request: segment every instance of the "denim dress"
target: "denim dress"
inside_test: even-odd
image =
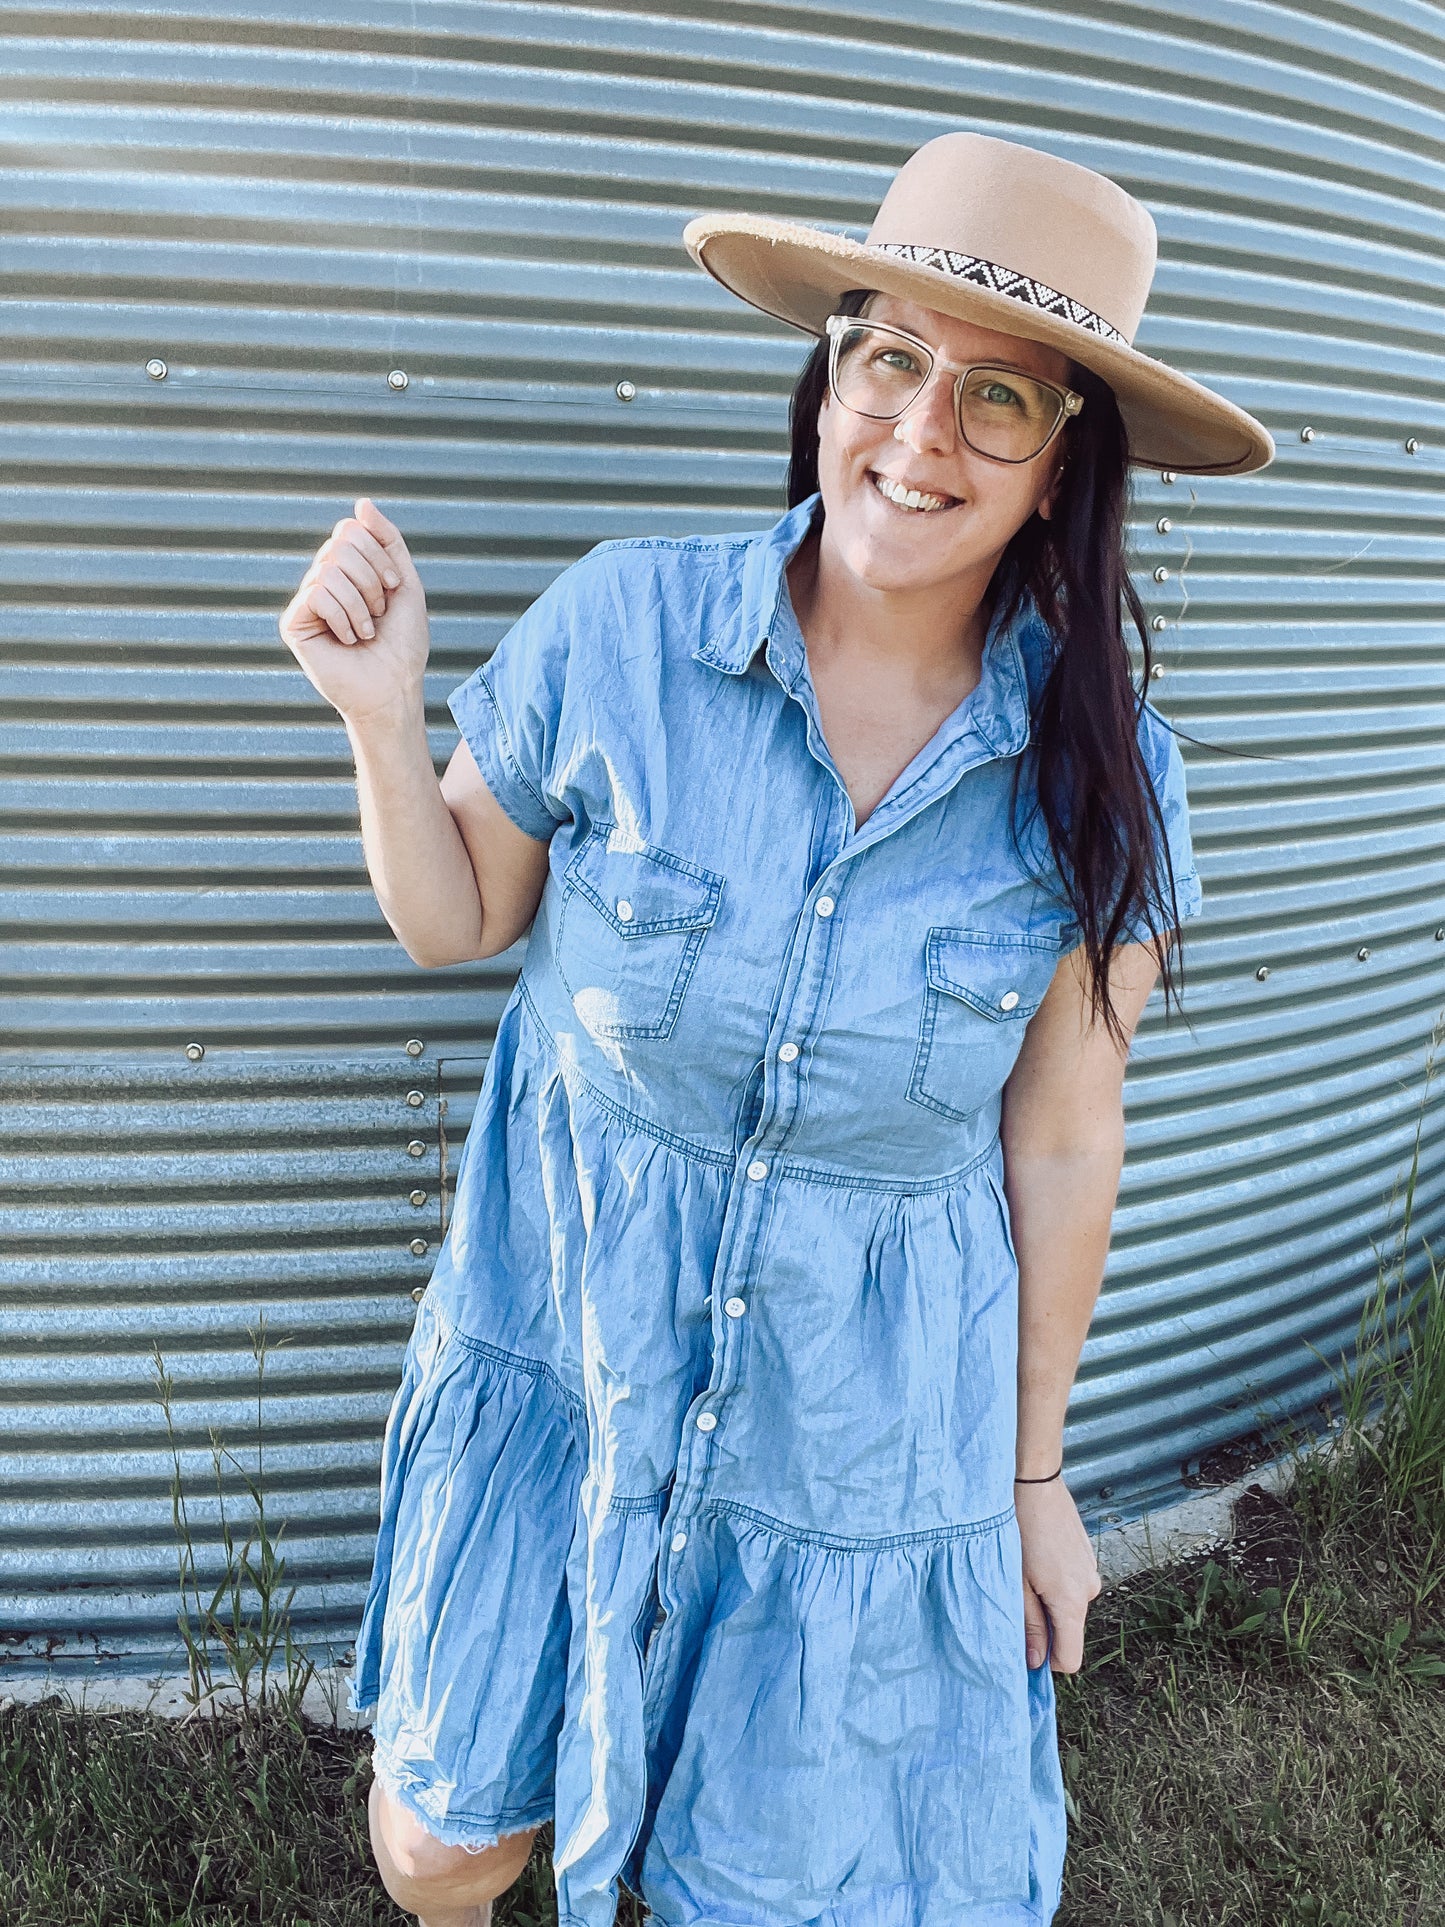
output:
[[[822,509],[816,493],[757,534],[604,541],[555,578],[450,703],[488,787],[521,829],[550,843],[550,870],[464,1150],[450,1227],[411,1335],[383,1443],[380,1528],[349,1704],[374,1709],[374,1773],[442,1841],[476,1848],[552,1817],[562,1927],[612,1927],[620,1878],[666,1927],[989,1927],[1050,1921],[1059,1901],[1067,1832],[1050,1665],[1026,1666],[1020,1538],[1014,1512],[1018,1284],[999,1136],[1001,1089],[1063,953],[1079,942],[1029,798],[1031,719],[1052,639],[1032,605],[989,628],[980,679],[860,826],[826,744],[783,568]],[[1168,725],[1146,706],[1139,733],[1170,844],[1181,915],[1199,910],[1181,757]]]

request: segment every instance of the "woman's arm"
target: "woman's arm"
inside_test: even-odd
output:
[[[1026,1033],[1023,1048],[1004,1091],[1001,1133],[1012,1232],[1019,1263],[1018,1425],[1015,1472],[1021,1480],[1047,1480],[1060,1463],[1067,1403],[1102,1279],[1124,1150],[1122,1090],[1127,1055],[1088,1010],[1083,946],[1066,955]],[[1042,1662],[1046,1645],[1045,1606],[1054,1631],[1050,1663],[1055,1671],[1078,1671],[1088,1602],[1100,1591],[1097,1563],[1068,1487],[1060,1480],[1013,1487],[1024,1551],[1025,1611],[1030,1666]],[[1159,974],[1152,945],[1130,942],[1115,952],[1109,977],[1114,1006],[1129,1038]]]
[[[414,961],[428,967],[493,956],[517,940],[534,917],[547,872],[548,844],[523,833],[491,795],[465,743],[459,745],[442,779],[436,777],[426,735],[423,680],[430,639],[424,592],[401,533],[367,497],[357,500],[357,517],[342,519],[314,558],[278,627],[313,685],[338,711],[346,725],[355,761],[364,853],[376,896],[387,921]]]

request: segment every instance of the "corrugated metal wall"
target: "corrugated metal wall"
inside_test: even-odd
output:
[[[306,1624],[346,1636],[369,1571],[380,1426],[441,1220],[441,1102],[451,1160],[517,957],[433,975],[413,969],[377,915],[361,865],[344,732],[285,656],[275,624],[313,548],[365,492],[407,532],[434,609],[433,714],[439,760],[453,740],[442,700],[560,566],[606,535],[761,527],[780,512],[786,393],[806,345],[705,280],[678,241],[690,214],[728,204],[864,230],[893,170],[919,141],[957,125],[1025,140],[1109,171],[1154,209],[1163,255],[1141,343],[1261,414],[1282,450],[1263,478],[1139,483],[1135,536],[1166,673],[1151,693],[1184,729],[1263,759],[1187,750],[1208,914],[1190,945],[1192,1032],[1147,1018],[1128,1088],[1130,1154],[1111,1267],[1072,1403],[1068,1477],[1088,1519],[1176,1496],[1203,1453],[1249,1429],[1256,1397],[1307,1408],[1354,1325],[1391,1181],[1409,1150],[1425,1043],[1445,986],[1443,489],[1445,485],[1445,25],[1434,6],[1203,2],[1158,9],[838,0],[703,6],[267,3],[80,7],[39,2],[0,18],[0,347],[5,988],[0,1652],[138,1658],[175,1643],[169,1453],[149,1364],[154,1342],[174,1375],[176,1425],[204,1538],[210,1425],[240,1448],[256,1420],[250,1326],[267,1313],[266,1469]],[[1429,1137],[1419,1220],[1428,1233],[1445,1217],[1445,1165]]]

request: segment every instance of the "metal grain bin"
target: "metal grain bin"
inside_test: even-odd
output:
[[[423,974],[389,937],[362,870],[345,736],[278,644],[275,622],[314,547],[364,492],[407,531],[435,612],[432,712],[438,761],[454,740],[443,700],[557,570],[604,536],[760,527],[780,512],[786,393],[807,344],[726,296],[686,259],[679,231],[703,207],[739,205],[863,232],[893,170],[922,139],[961,126],[1021,139],[1109,171],[1156,212],[1162,257],[1142,344],[1263,416],[1282,452],[1262,478],[1139,482],[1134,523],[1141,587],[1161,624],[1158,704],[1199,743],[1185,743],[1207,912],[1188,946],[1190,1027],[1147,1018],[1128,1085],[1129,1158],[1113,1256],[1071,1407],[1068,1478],[1090,1521],[1175,1499],[1205,1454],[1253,1427],[1255,1403],[1310,1413],[1372,1278],[1389,1188],[1411,1148],[1426,1043],[1445,986],[1445,611],[1439,507],[1445,487],[1445,39],[1438,11],[1410,0],[1337,8],[1188,0],[1165,11],[839,0],[651,13],[617,5],[228,3],[76,9],[34,0],[0,39],[3,470],[4,1151],[4,1413],[0,1455],[0,1648],[16,1660],[145,1665],[177,1645],[171,1448],[151,1371],[153,1344],[173,1375],[175,1435],[205,1574],[217,1561],[209,1427],[229,1446],[228,1506],[258,1450],[303,1629],[346,1644],[369,1571],[381,1427],[486,1047],[518,961]],[[1445,1165],[1427,1132],[1417,1223],[1440,1227]],[[251,1331],[264,1311],[273,1343],[259,1416]]]

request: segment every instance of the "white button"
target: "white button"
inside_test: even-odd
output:
[[[799,1048],[796,1043],[786,1042],[779,1047],[778,1055],[780,1060],[787,1063],[795,1061],[799,1054]]]
[[[738,1318],[742,1316],[746,1309],[745,1301],[738,1297],[731,1297],[725,1301],[724,1309],[729,1318]]]
[[[704,1432],[709,1432],[715,1428],[717,1423],[717,1416],[712,1411],[703,1411],[696,1420],[697,1429]]]
[[[632,921],[634,914],[633,906],[629,900],[622,898],[616,902],[616,913],[620,921],[625,922]]]
[[[1000,1007],[1005,1010],[1011,1010],[1016,1007],[1019,1001],[1019,993],[1015,990],[1010,990],[1003,994],[999,1001]]]
[[[673,1536],[671,1542],[671,1550],[678,1553],[686,1547],[688,1534],[684,1531],[678,1531]]]
[[[767,1175],[768,1165],[764,1160],[754,1160],[747,1168],[747,1174],[748,1178],[755,1181],[762,1180]]]
[[[818,916],[825,918],[831,916],[835,907],[834,900],[829,896],[824,895],[817,900],[815,906],[815,911]]]

